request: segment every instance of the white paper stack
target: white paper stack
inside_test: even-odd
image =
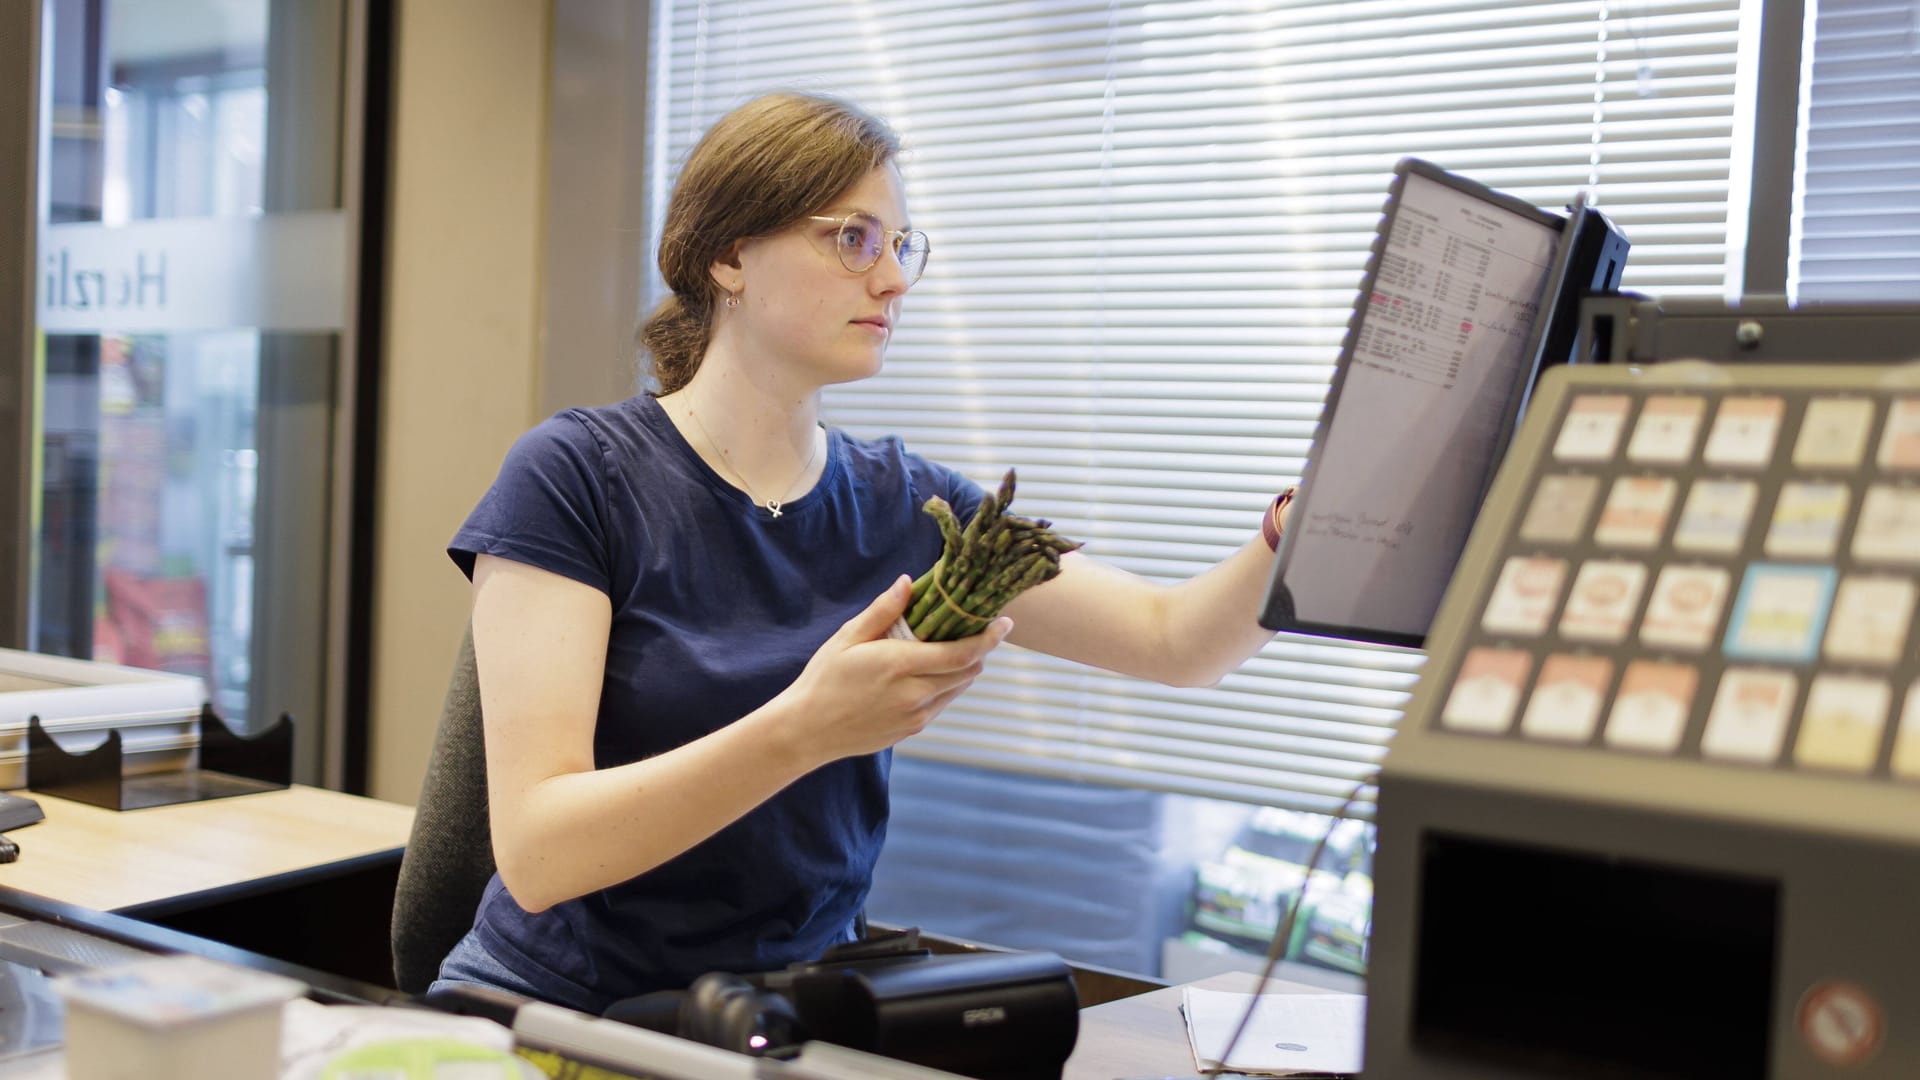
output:
[[[1366,997],[1360,995],[1276,993],[1261,995],[1251,1020],[1224,1064],[1221,1056],[1254,995],[1189,988],[1184,991],[1183,1010],[1197,1071],[1223,1065],[1227,1071],[1276,1076],[1354,1076],[1361,1071]]]

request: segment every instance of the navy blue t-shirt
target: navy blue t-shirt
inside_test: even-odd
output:
[[[942,537],[921,505],[937,494],[966,522],[984,495],[968,478],[907,452],[896,437],[866,441],[829,429],[825,469],[816,487],[773,517],[706,465],[651,396],[639,396],[611,406],[563,411],[517,440],[494,484],[450,543],[449,553],[470,577],[477,553],[537,566],[606,592],[613,613],[594,741],[595,767],[618,766],[687,744],[758,708],[792,683],[821,644],[903,573],[919,575],[939,557]],[[886,829],[889,751],[834,762],[803,777],[709,839],[637,878],[532,915],[519,907],[494,876],[477,911],[475,929],[489,952],[556,1002],[596,1012],[615,999],[687,984],[706,971],[752,972],[815,958],[833,943],[850,939]]]

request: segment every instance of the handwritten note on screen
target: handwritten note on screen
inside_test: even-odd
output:
[[[1560,233],[1553,224],[1494,205],[1416,173],[1404,179],[1333,415],[1313,453],[1317,459],[1303,513],[1290,521],[1289,562],[1283,578],[1299,622],[1424,635],[1466,541],[1506,422],[1514,388],[1530,369],[1528,343]]]

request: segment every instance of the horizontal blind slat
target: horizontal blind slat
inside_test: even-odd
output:
[[[1920,301],[1920,232],[1912,210],[1920,201],[1920,57],[1913,49],[1915,29],[1912,5],[1870,0],[1823,0],[1816,12],[1800,145],[1803,179],[1794,210],[1788,292],[1801,300]]]

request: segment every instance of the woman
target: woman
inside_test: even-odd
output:
[[[642,328],[660,391],[604,408],[567,410],[525,435],[449,550],[471,579],[497,871],[470,932],[442,965],[442,981],[479,982],[596,1013],[619,998],[685,985],[704,972],[776,969],[852,938],[886,826],[889,747],[919,730],[968,687],[1001,641],[1168,683],[1209,685],[1257,651],[1270,635],[1255,623],[1285,500],[1269,509],[1265,532],[1219,566],[1179,586],[1160,587],[1077,554],[974,637],[942,644],[887,640],[910,595],[908,579],[938,558],[942,540],[920,505],[939,494],[967,521],[984,493],[961,475],[906,452],[897,439],[859,440],[818,423],[820,389],[874,375],[929,248],[909,224],[892,133],[879,121],[831,98],[779,93],[749,102],[717,123],[688,158],[667,213],[658,262],[672,293]]]

